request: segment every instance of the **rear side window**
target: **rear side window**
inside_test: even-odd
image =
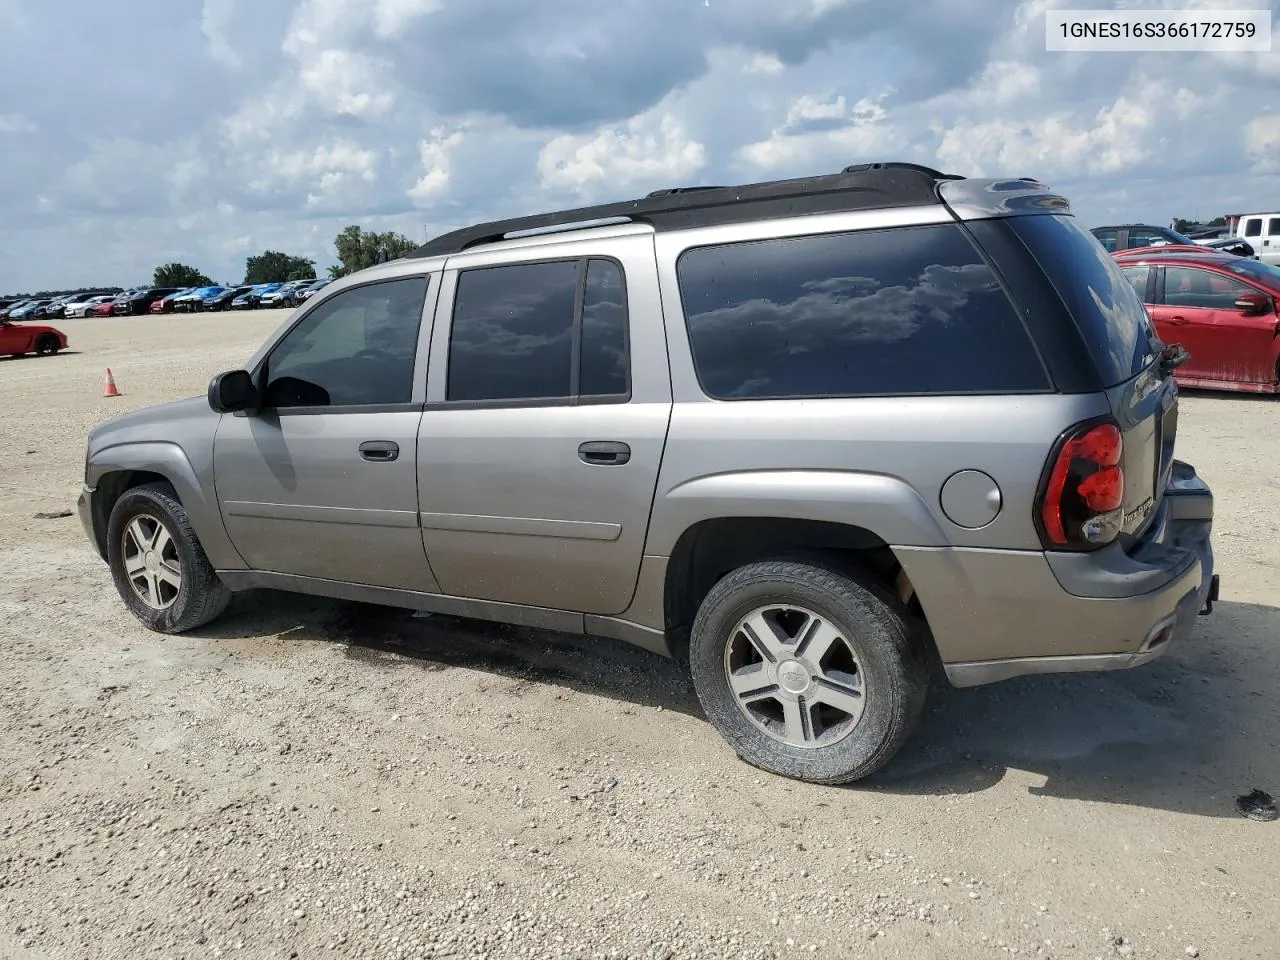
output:
[[[1148,283],[1151,272],[1151,267],[1144,265],[1135,265],[1122,268],[1123,273],[1140,299],[1146,300],[1148,289]]]
[[[1280,218],[1270,218],[1268,226],[1268,236],[1280,236]]]
[[[1115,261],[1073,217],[1061,215],[1012,216],[1007,222],[1031,253],[1074,319],[1098,367],[1104,386],[1109,387],[1129,380],[1155,361],[1154,332],[1142,301]]]
[[[705,393],[721,400],[778,398],[1040,392],[1049,388],[1048,377],[1026,330],[994,273],[958,226],[950,224],[752,242],[691,249],[681,256],[677,269],[696,371]]]
[[[627,299],[624,274],[617,262],[598,258],[474,268],[459,273],[451,328],[447,381],[447,400],[467,402],[509,401],[624,402],[630,396]]]

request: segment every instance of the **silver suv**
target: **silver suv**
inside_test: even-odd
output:
[[[853,781],[879,769],[903,744],[920,714],[933,662],[959,687],[1027,674],[1136,667],[1184,639],[1218,593],[1210,545],[1213,496],[1191,467],[1174,459],[1178,395],[1170,373],[1187,353],[1158,342],[1137,294],[1061,197],[1033,180],[970,180],[893,162],[787,182],[661,191],[639,200],[474,226],[329,285],[298,309],[244,367],[215,377],[206,396],[128,414],[91,432],[79,512],[125,603],[151,630],[187,632],[219,616],[234,591],[266,587],[621,639],[686,661],[706,716],[743,760],[780,774],[826,784]]]

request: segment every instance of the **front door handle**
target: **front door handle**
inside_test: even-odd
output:
[[[1184,325],[1188,322],[1187,318],[1180,316],[1172,316],[1166,321],[1171,325]]]
[[[585,463],[593,465],[623,465],[629,461],[631,453],[630,447],[626,443],[613,441],[593,441],[582,443],[578,449],[579,458]]]
[[[372,462],[385,462],[397,460],[399,453],[399,447],[397,443],[390,441],[367,441],[360,444],[359,451],[364,460]]]

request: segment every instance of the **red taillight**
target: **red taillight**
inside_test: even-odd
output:
[[[1058,547],[1100,545],[1113,540],[1120,530],[1123,518],[1124,476],[1122,467],[1123,441],[1120,431],[1114,424],[1105,423],[1083,428],[1068,436],[1060,446],[1045,488],[1041,509],[1042,526],[1049,545]]]

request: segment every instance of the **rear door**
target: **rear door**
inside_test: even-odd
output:
[[[1264,383],[1275,379],[1272,358],[1276,317],[1274,310],[1262,315],[1249,316],[1234,305],[1240,297],[1250,294],[1270,295],[1246,282],[1215,271],[1188,265],[1167,265],[1163,271],[1162,295],[1154,310],[1157,330],[1163,325],[1170,333],[1161,337],[1169,342],[1180,342],[1191,352],[1191,359],[1177,372],[1183,377],[1232,384]]]
[[[622,614],[634,596],[671,409],[671,391],[651,233],[602,238],[557,255],[555,244],[525,253],[539,258],[514,263],[500,254],[470,253],[450,259],[444,276],[431,349],[427,398],[419,439],[419,496],[425,549],[443,592],[456,596],[604,615]]]

